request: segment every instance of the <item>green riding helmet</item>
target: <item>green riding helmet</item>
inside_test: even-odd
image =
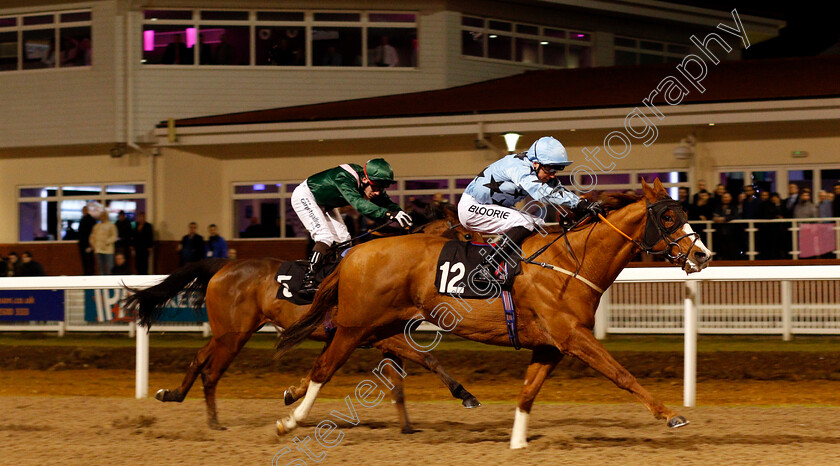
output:
[[[364,170],[365,176],[376,186],[383,189],[395,183],[392,169],[388,162],[381,158],[369,160],[365,165]]]

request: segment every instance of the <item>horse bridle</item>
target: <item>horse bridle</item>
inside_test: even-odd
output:
[[[687,218],[679,202],[672,199],[662,199],[651,204],[646,200],[647,217],[644,234],[641,242],[634,240],[609,222],[605,217],[599,214],[599,218],[646,253],[652,255],[663,255],[671,262],[677,265],[684,265],[688,259],[688,253],[701,238],[697,232],[686,233],[673,239],[673,234],[682,229],[688,222]],[[662,218],[670,209],[675,217],[673,225],[666,228]],[[686,238],[693,238],[692,244],[684,252],[679,242]],[[661,241],[666,242],[666,248],[655,252],[654,247]]]

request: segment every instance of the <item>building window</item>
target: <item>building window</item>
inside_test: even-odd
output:
[[[616,66],[629,65],[638,65],[662,63],[680,62],[690,51],[690,47],[678,44],[616,36],[614,39],[614,63]]]
[[[74,11],[28,14],[0,17],[0,72],[17,70],[48,69],[92,66],[91,10],[78,10]]]
[[[417,33],[415,13],[397,12],[253,11],[164,10],[145,10],[143,28],[143,62],[152,65],[197,65],[309,67],[417,67]]]
[[[466,16],[462,16],[462,55],[508,61],[531,65],[540,65],[564,68],[591,67],[591,34],[587,32],[566,30],[536,25],[520,24],[500,20]]]
[[[119,212],[124,211],[128,220],[133,220],[137,212],[143,212],[146,208],[146,197],[144,184],[120,184],[63,186],[27,186],[18,188],[19,241],[42,241],[65,240],[73,241],[78,239],[78,228],[82,215],[82,209],[87,205],[91,211],[99,212],[106,210],[112,222],[116,220]]]

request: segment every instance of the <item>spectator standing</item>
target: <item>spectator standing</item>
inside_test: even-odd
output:
[[[25,251],[21,257],[21,263],[16,275],[17,276],[27,277],[44,276],[46,275],[42,265],[33,259],[31,252]]]
[[[804,191],[798,195],[798,200],[793,210],[793,218],[801,219],[802,218],[817,218],[817,209],[811,200],[811,193],[808,191]]]
[[[688,216],[689,220],[696,220],[705,221],[712,220],[713,214],[710,195],[707,190],[696,195],[696,201],[688,211],[689,215]]]
[[[761,202],[759,198],[756,195],[755,187],[752,185],[746,185],[744,188],[744,199],[741,204],[741,218],[748,219],[756,219],[760,218]]]
[[[681,186],[678,190],[678,201],[686,213],[690,212],[691,204],[689,200],[689,189]]]
[[[188,224],[188,234],[183,236],[181,241],[177,249],[179,253],[179,265],[183,266],[188,263],[200,261],[204,257],[205,249],[204,238],[199,234],[197,234],[197,225],[194,221]]]
[[[80,221],[78,231],[78,246],[80,253],[84,275],[94,275],[94,254],[89,239],[93,228],[96,224],[96,219],[89,213],[89,209],[86,205],[82,210],[83,215]]]
[[[126,218],[125,212],[121,210],[118,214],[118,218],[115,224],[118,234],[118,239],[116,243],[116,249],[124,253],[125,254],[129,249],[131,244],[132,230],[131,221]]]
[[[739,230],[736,225],[731,225],[727,223],[739,217],[737,205],[733,203],[733,199],[730,193],[725,192],[721,197],[721,203],[716,208],[713,215],[714,227],[716,231],[714,237],[714,244],[718,255],[717,258],[723,260],[734,260],[739,256],[740,246]]]
[[[110,271],[110,275],[128,275],[132,274],[130,266],[128,262],[124,253],[117,251],[114,256],[114,265]]]
[[[705,193],[711,197],[711,193],[706,189],[706,184],[704,180],[699,180],[698,183],[698,190],[693,196],[692,200],[692,204],[697,204],[698,201],[701,193]]]
[[[711,206],[714,212],[721,204],[723,195],[728,191],[726,191],[726,187],[722,184],[718,184],[716,187],[715,192],[710,201]]]
[[[829,193],[824,190],[819,190],[819,203],[817,209],[819,218],[833,217],[833,202],[829,197]]]
[[[100,223],[96,224],[93,228],[89,239],[91,246],[96,254],[99,275],[105,275],[109,274],[114,264],[115,243],[118,237],[116,226],[110,221],[107,210],[103,210],[100,215]]]
[[[265,230],[260,222],[258,217],[252,216],[249,220],[250,224],[241,235],[241,237],[246,238],[261,238],[266,237]],[[287,234],[288,237],[288,231]]]
[[[182,35],[176,33],[171,43],[166,46],[162,59],[162,64],[193,64],[193,51],[187,47],[183,40]]]
[[[832,217],[840,217],[840,183],[833,184],[833,193],[834,197],[833,202]]]
[[[8,275],[8,263],[6,258],[1,256],[0,257],[0,277],[7,277]]]
[[[376,67],[394,67],[399,65],[399,55],[397,51],[393,46],[389,44],[389,37],[386,35],[382,35],[380,41],[380,45],[375,48],[373,52],[373,61]]]
[[[22,264],[19,255],[13,251],[9,253],[7,260],[7,276],[11,277],[19,275],[20,268]]]
[[[799,195],[799,188],[797,184],[791,183],[789,186],[789,197],[784,201],[785,209],[784,214],[786,218],[792,218],[794,209],[798,201]]]
[[[135,253],[135,264],[138,274],[144,275],[149,273],[149,259],[153,246],[153,228],[152,224],[146,222],[145,213],[141,211],[137,213],[136,222],[132,236],[132,243]]]
[[[237,63],[236,51],[233,46],[229,43],[227,34],[223,32],[220,36],[220,42],[215,48],[213,56],[213,64],[220,65],[236,65]]]
[[[208,239],[205,245],[205,257],[210,258],[228,258],[228,247],[224,238],[218,234],[216,224],[211,224],[208,228]]]

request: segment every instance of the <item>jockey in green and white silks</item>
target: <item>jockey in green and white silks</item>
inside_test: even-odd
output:
[[[325,252],[331,245],[351,240],[350,235],[337,209],[349,205],[363,215],[374,220],[381,219],[395,220],[401,227],[408,228],[412,223],[410,216],[405,212],[385,194],[385,189],[394,183],[393,171],[388,163],[383,159],[371,159],[363,167],[357,164],[344,164],[321,172],[311,176],[295,188],[291,198],[291,204],[301,221],[316,243],[309,258],[310,266],[305,278],[302,291],[311,292],[315,289],[314,276],[319,268]]]
[[[488,267],[493,265],[497,257],[515,257],[518,263],[521,242],[539,225],[545,224],[543,219],[513,208],[516,203],[528,196],[545,205],[563,206],[577,210],[595,210],[603,213],[602,207],[578,196],[560,185],[555,173],[572,164],[568,159],[565,147],[553,137],[541,137],[526,152],[508,155],[485,168],[467,187],[458,205],[459,221],[468,229],[488,234],[504,234],[502,242],[485,262]]]

